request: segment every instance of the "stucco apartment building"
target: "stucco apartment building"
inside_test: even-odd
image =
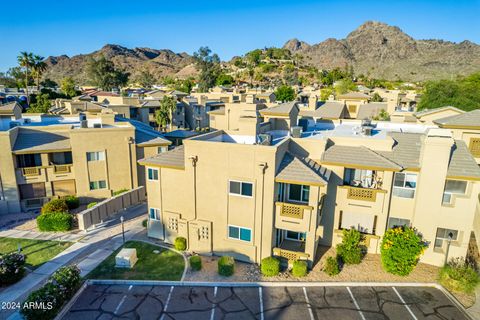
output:
[[[478,207],[478,196],[480,189],[480,169],[465,140],[449,129],[431,125],[378,122],[373,123],[352,120],[309,122],[303,130],[296,127],[298,108],[295,104],[284,104],[273,108],[256,107],[232,128],[222,125],[220,130],[185,140],[180,148],[140,160],[146,168],[149,212],[149,235],[172,243],[177,235],[187,238],[189,251],[207,254],[230,254],[243,261],[259,263],[262,258],[274,255],[289,259],[306,259],[311,265],[318,256],[317,245],[332,246],[341,241],[343,229],[355,228],[363,233],[368,252],[379,253],[382,236],[387,229],[396,225],[410,225],[418,229],[429,243],[429,247],[421,258],[423,262],[441,266],[444,262],[449,235],[451,239],[450,257],[466,256],[480,238],[480,213]]]
[[[105,198],[111,196],[112,192],[122,189],[129,189],[145,184],[145,175],[143,166],[137,165],[137,160],[166,150],[170,142],[146,125],[136,121],[117,118],[112,112],[104,111],[99,114],[82,113],[70,116],[35,114],[22,114],[14,109],[10,111],[4,110],[0,112],[0,192],[0,214],[12,213],[37,209],[54,196],[77,195],[83,198]]]

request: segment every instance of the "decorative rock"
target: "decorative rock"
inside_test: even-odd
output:
[[[132,248],[124,248],[120,250],[120,252],[116,255],[115,259],[116,263],[116,267],[121,268],[131,268],[134,266],[138,259],[137,258],[136,249]]]

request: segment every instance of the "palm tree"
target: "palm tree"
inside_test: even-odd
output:
[[[47,64],[43,61],[44,59],[45,58],[38,55],[34,55],[32,61],[32,72],[34,75],[36,79],[36,86],[38,91],[39,89],[39,84],[41,76],[46,69],[47,69]]]
[[[29,105],[30,99],[28,89],[29,71],[31,68],[33,64],[33,54],[28,52],[23,51],[25,52],[20,52],[19,56],[17,58],[20,67],[24,68],[25,72],[25,86],[27,98],[27,102]]]

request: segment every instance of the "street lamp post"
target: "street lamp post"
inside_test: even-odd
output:
[[[125,244],[125,240],[124,227],[124,218],[122,215],[120,218],[122,228],[122,232],[123,244]]]
[[[448,237],[447,243],[447,247],[445,257],[444,265],[446,265],[448,261],[448,258],[450,246],[453,238],[453,233],[451,232],[449,232]]]

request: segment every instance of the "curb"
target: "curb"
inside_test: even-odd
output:
[[[79,289],[71,299],[67,302],[56,316],[54,319],[55,320],[61,320],[66,314],[78,299],[79,297],[87,287],[89,285],[88,281],[85,281]]]

